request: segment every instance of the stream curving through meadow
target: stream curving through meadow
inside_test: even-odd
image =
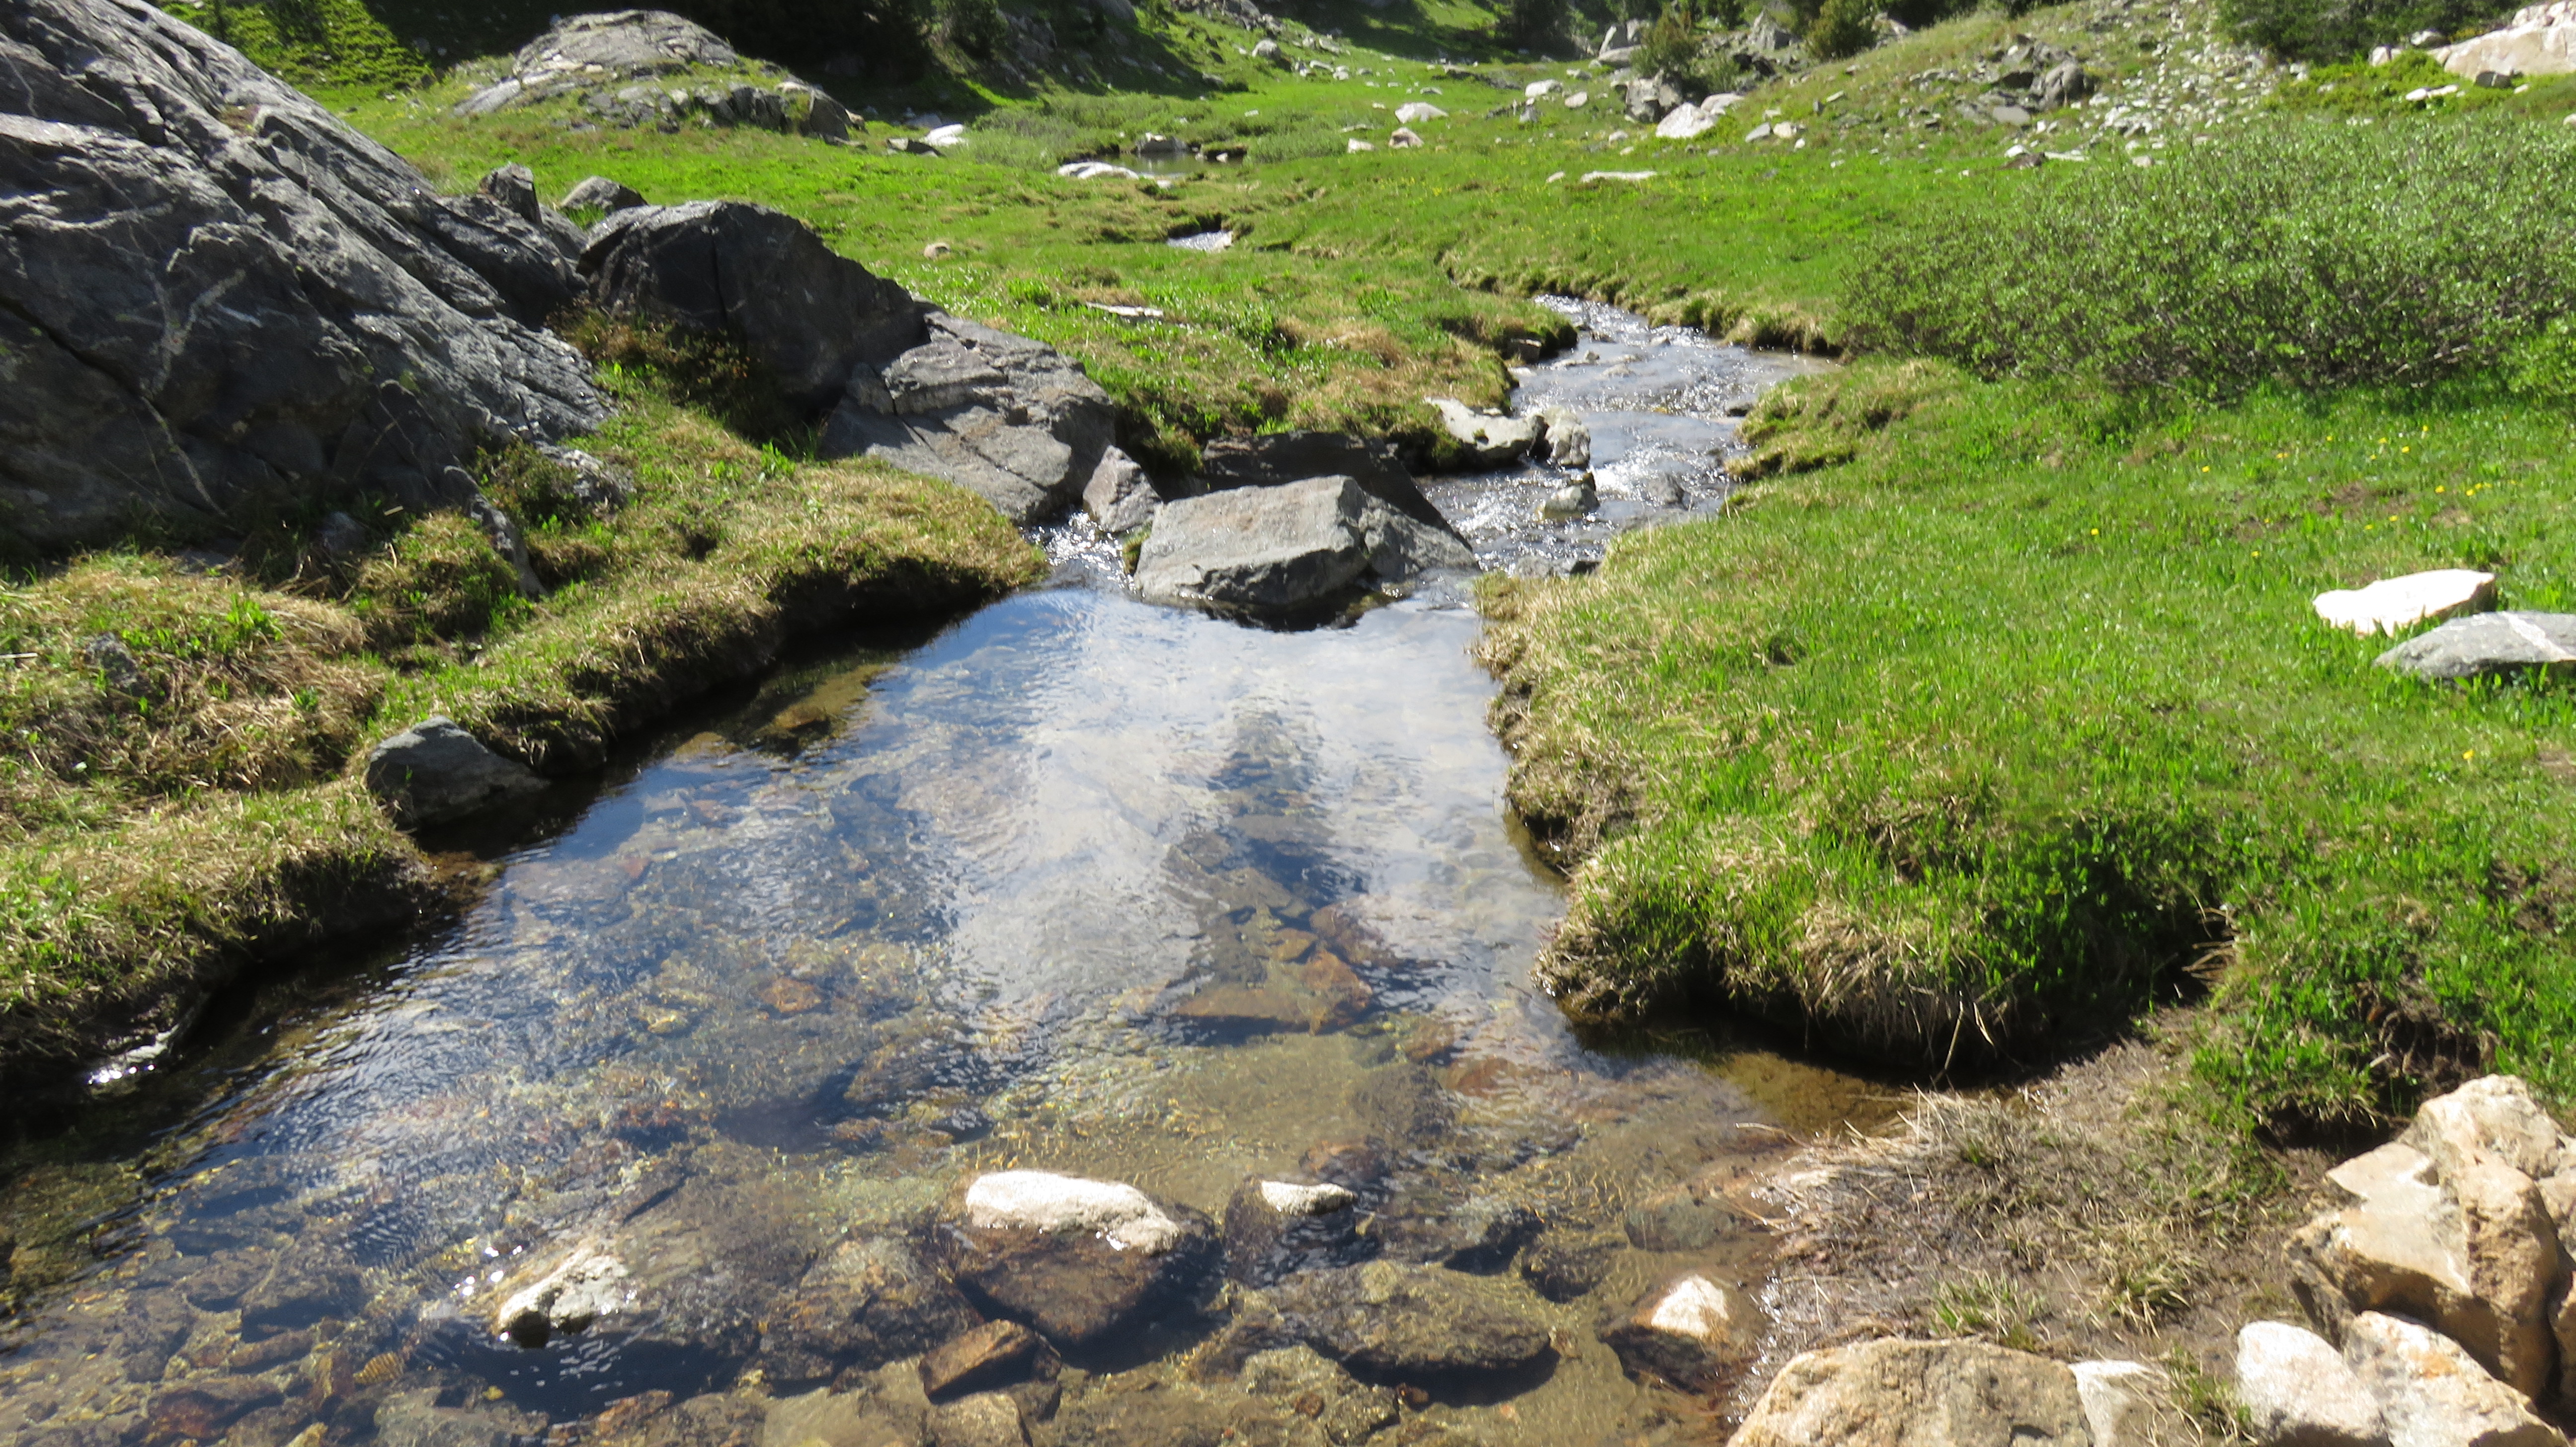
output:
[[[1407,1388],[1406,1417],[1490,1444],[1700,1439],[1709,1426],[1690,1398],[1630,1380],[1595,1333],[1605,1314],[1683,1264],[1760,1291],[1759,1243],[1739,1229],[1638,1226],[1673,1186],[1883,1108],[1869,1086],[1740,1041],[1587,1042],[1529,982],[1561,888],[1500,805],[1507,759],[1484,725],[1495,684],[1469,658],[1480,621],[1455,590],[1428,589],[1327,629],[1273,632],[1136,602],[1105,544],[1070,526],[1046,534],[1056,577],[924,638],[846,638],[637,748],[586,796],[482,853],[491,877],[454,925],[378,957],[315,970],[217,1016],[155,1069],[99,1082],[1,1160],[22,1263],[76,1261],[0,1327],[0,1439],[22,1443],[457,1444],[576,1440],[865,1447],[921,1438],[884,1375],[798,1376],[767,1343],[807,1266],[842,1241],[918,1236],[929,1208],[965,1175],[1013,1166],[1105,1177],[1219,1216],[1240,1182],[1363,1157],[1384,1249],[1441,1251],[1459,1223],[1508,1202],[1595,1264],[1592,1283],[1560,1303],[1520,1290],[1557,1343],[1551,1370],[1499,1386]],[[1540,525],[1535,503],[1565,479],[1539,465],[1425,485],[1492,567],[1561,569],[1597,556],[1613,530],[1714,505],[1729,405],[1803,366],[1566,302],[1585,332],[1570,358],[1532,368],[1521,401],[1574,405],[1592,425],[1600,514]],[[492,1309],[530,1260],[603,1229],[650,1237],[634,1312],[532,1349],[493,1334]],[[1216,1326],[1218,1307],[1071,1361],[1059,1412],[1106,1392],[1185,1388],[1184,1355]]]

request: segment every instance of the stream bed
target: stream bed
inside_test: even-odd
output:
[[[1481,622],[1453,591],[1428,590],[1323,630],[1267,631],[1133,600],[1108,545],[1071,526],[1046,534],[1056,578],[925,637],[847,637],[666,732],[505,840],[439,839],[490,876],[454,925],[373,958],[334,962],[227,1004],[152,1069],[107,1072],[0,1161],[0,1244],[15,1231],[22,1300],[0,1329],[0,1441],[453,1447],[533,1441],[860,1447],[930,1441],[911,1365],[786,1350],[835,1251],[923,1241],[938,1201],[976,1172],[1035,1168],[1117,1180],[1218,1218],[1247,1179],[1354,1180],[1384,1256],[1478,1272],[1550,1332],[1554,1362],[1507,1379],[1387,1381],[1382,1443],[1707,1441],[1717,1428],[1699,1399],[1630,1378],[1598,1332],[1655,1282],[1691,1267],[1762,1297],[1761,1235],[1711,1194],[1807,1134],[1885,1112],[1876,1088],[1735,1039],[1587,1042],[1530,981],[1562,890],[1500,803],[1507,759],[1484,724],[1495,684],[1470,658]],[[1538,465],[1426,486],[1492,567],[1576,567],[1618,528],[1714,504],[1727,404],[1802,366],[1567,302],[1585,332],[1568,365],[1533,368],[1522,401],[1572,404],[1592,425],[1602,513],[1541,526],[1535,504],[1564,478]],[[1223,1295],[1079,1355],[1026,1411],[1033,1441],[1359,1440],[1301,1404],[1214,1379],[1192,1355],[1225,1323]],[[496,1333],[494,1307],[573,1243],[614,1240],[634,1274],[626,1310],[532,1347]],[[909,1310],[900,1271],[860,1292],[886,1314]]]

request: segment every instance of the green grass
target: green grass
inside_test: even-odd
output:
[[[1920,363],[1798,383],[1773,409],[1783,431],[1838,435],[1851,460],[1761,483],[1716,522],[1631,535],[1592,579],[1498,592],[1490,651],[1507,684],[1497,719],[1518,752],[1511,800],[1581,859],[1569,917],[1542,968],[1572,1009],[1610,1015],[1720,1001],[1790,1022],[1821,1044],[1934,1069],[2044,1060],[2209,981],[2223,1009],[2198,1068],[2247,1118],[2372,1119],[2460,1069],[2516,1069],[2564,1099],[2576,1090],[2564,1042],[2576,1033],[2576,964],[2556,920],[2570,838],[2564,776],[2576,695],[2553,684],[2428,688],[2371,666],[2387,642],[2335,633],[2312,618],[2312,594],[2422,568],[2496,569],[2507,607],[2574,609],[2562,417],[2470,386],[2428,395],[2255,398],[2234,409],[2144,426],[2028,384],[1979,385]]]

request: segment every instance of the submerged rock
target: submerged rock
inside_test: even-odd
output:
[[[1371,576],[1396,581],[1436,567],[1472,567],[1473,557],[1453,536],[1418,523],[1371,497],[1349,477],[1323,477],[1279,487],[1221,492],[1169,503],[1161,511],[1140,558],[1136,579],[1147,601],[1281,613],[1328,602]]]
[[[1287,1328],[1320,1351],[1363,1373],[1409,1378],[1450,1374],[1485,1375],[1523,1371],[1544,1363],[1554,1355],[1548,1330],[1514,1289],[1499,1281],[1435,1268],[1380,1262],[1293,1277],[1271,1295]]]
[[[433,716],[382,741],[370,754],[364,776],[367,787],[399,825],[409,828],[425,827],[466,817],[544,788],[543,782],[525,764],[495,754],[449,718]]]
[[[1542,1298],[1559,1303],[1571,1302],[1591,1293],[1607,1278],[1625,1241],[1613,1236],[1572,1236],[1549,1232],[1520,1256],[1519,1274]]]
[[[1028,1323],[1051,1340],[1066,1347],[1088,1346],[1147,1320],[1197,1289],[1215,1259],[1215,1233],[1204,1216],[1183,1206],[1161,1203],[1131,1185],[1022,1169],[983,1175],[960,1187],[940,1209],[938,1239],[956,1282],[994,1311]]]
[[[1303,1345],[1255,1353],[1245,1361],[1239,1376],[1245,1392],[1274,1401],[1313,1421],[1328,1443],[1347,1447],[1399,1422],[1401,1414],[1393,1391],[1361,1383],[1341,1366]]]
[[[932,1402],[997,1389],[1036,1375],[1054,1375],[1055,1356],[1042,1339],[1024,1325],[1011,1321],[994,1321],[978,1326],[944,1343],[921,1357],[919,1369],[923,1390]]]
[[[1659,1379],[1687,1390],[1704,1390],[1753,1358],[1765,1323],[1758,1309],[1738,1291],[1695,1271],[1669,1280],[1643,1294],[1626,1316],[1603,1330],[1601,1336],[1631,1374]]]
[[[1386,1224],[1387,1252],[1395,1260],[1435,1263],[1461,1272],[1484,1274],[1506,1270],[1522,1249],[1539,1235],[1543,1225],[1538,1215],[1525,1205],[1491,1196],[1476,1196],[1460,1202],[1442,1204],[1436,1209],[1400,1216]]]
[[[832,1381],[845,1372],[869,1370],[891,1361],[922,1354],[975,1328],[976,1314],[957,1290],[911,1247],[898,1240],[879,1238],[843,1241],[816,1263],[766,1320],[759,1356],[769,1379],[790,1386]]]
[[[1733,1441],[1735,1447],[2052,1447],[2090,1447],[2091,1436],[2072,1370],[2060,1362],[1980,1342],[1888,1339],[1804,1353],[1790,1361],[1753,1407]]]
[[[1253,1285],[1266,1285],[1310,1267],[1345,1265],[1369,1255],[1374,1245],[1358,1233],[1359,1216],[1353,1191],[1330,1183],[1308,1184],[1255,1178],[1241,1184],[1230,1199],[1224,1219],[1226,1273],[1231,1279]]]
[[[296,507],[371,491],[415,514],[463,505],[474,496],[473,459],[480,450],[592,429],[607,415],[586,360],[541,324],[579,290],[568,263],[542,232],[485,195],[443,196],[418,171],[224,45],[149,5],[30,0],[0,15],[9,96],[0,102],[7,244],[0,251],[0,339],[12,379],[0,398],[0,518],[25,541],[49,550],[120,535],[145,516],[196,526],[233,520],[249,505]]]

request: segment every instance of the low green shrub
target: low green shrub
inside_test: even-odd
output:
[[[2106,165],[2050,167],[2027,186],[1953,198],[1888,236],[1854,272],[1843,302],[1850,339],[1860,347],[1944,357],[1987,377],[2073,377],[2125,393],[2167,388],[2223,400],[2272,382],[2306,390],[2358,384],[2415,387],[2498,364],[2576,302],[2576,137],[2510,120],[2469,118],[2450,124],[2339,125],[2289,121],[2167,156],[2148,169]]]
[[[1860,53],[1875,41],[1877,33],[1875,23],[1878,9],[1873,0],[1824,0],[1815,18],[1809,25],[1803,37],[1812,55],[1819,60],[1838,60]]]

